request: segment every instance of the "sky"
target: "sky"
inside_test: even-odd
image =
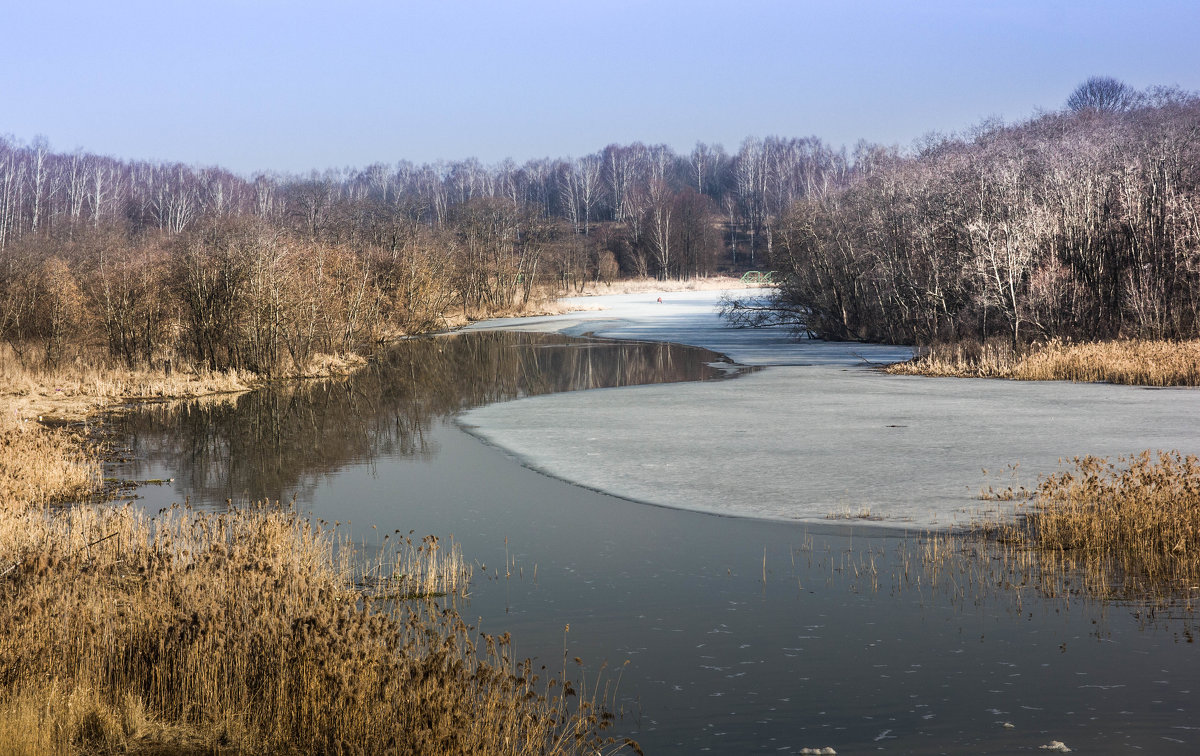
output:
[[[1200,91],[1200,4],[1197,0],[1077,1],[691,0],[580,2],[297,0],[177,0],[89,2],[0,0],[0,133],[22,144],[43,135],[57,152],[79,150],[121,158],[221,166],[248,177],[262,171],[293,173],[409,160],[418,163],[476,157],[484,163],[589,154],[611,143],[663,143],[687,153],[699,140],[735,151],[747,136],[817,136],[836,146],[852,146],[860,139],[904,147],[930,132],[957,133],[989,118],[1017,121],[1061,106],[1073,88],[1091,75],[1111,75],[1137,88],[1163,84]]]

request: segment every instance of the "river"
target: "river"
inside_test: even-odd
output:
[[[1200,718],[1193,703],[1200,676],[1192,616],[1008,590],[953,574],[921,574],[911,558],[921,539],[901,522],[813,519],[809,521],[722,516],[620,498],[532,470],[537,461],[483,440],[479,412],[495,408],[529,415],[530,427],[545,427],[536,405],[571,395],[581,438],[632,437],[625,415],[586,410],[594,402],[639,410],[638,393],[749,388],[772,370],[744,371],[715,352],[658,342],[620,343],[490,331],[403,342],[377,365],[345,382],[314,382],[190,404],[146,407],[118,421],[128,454],[109,474],[132,479],[173,480],[136,489],[142,505],[152,510],[178,500],[215,508],[259,498],[291,499],[318,518],[342,522],[369,549],[392,530],[453,536],[477,567],[470,597],[459,609],[484,632],[512,632],[516,652],[556,671],[580,656],[587,681],[607,685],[621,714],[615,731],[636,738],[648,753],[796,753],[805,748],[906,753],[1010,753],[1061,741],[1082,752],[1195,753],[1200,745]],[[640,486],[655,464],[654,446],[645,446],[629,477]],[[779,488],[777,479],[745,481],[746,490]],[[619,488],[621,470],[606,466]]]

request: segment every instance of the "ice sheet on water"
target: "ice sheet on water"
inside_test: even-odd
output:
[[[721,352],[742,363],[772,367],[731,381],[662,385],[542,396],[478,408],[463,415],[460,422],[484,439],[513,453],[528,466],[575,483],[637,501],[727,515],[831,524],[844,527],[942,528],[968,524],[988,504],[977,497],[986,481],[980,470],[1019,462],[1031,488],[1038,476],[1059,469],[1059,460],[1083,454],[1114,456],[1151,448],[1200,454],[1200,390],[1158,391],[1100,384],[1043,383],[888,376],[870,368],[909,356],[907,348],[798,340],[782,327],[758,330],[730,328],[717,314],[720,292],[664,293],[661,306],[653,293],[587,298],[587,304],[608,309],[547,317],[482,322],[473,328],[509,328],[688,343]]]

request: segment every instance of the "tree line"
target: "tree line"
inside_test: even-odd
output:
[[[297,176],[261,174],[248,179],[219,168],[120,160],[81,152],[57,153],[42,138],[25,145],[0,137],[0,336],[22,356],[36,354],[54,362],[85,333],[104,343],[112,356],[134,366],[177,355],[217,369],[237,367],[267,374],[302,368],[314,353],[344,351],[394,335],[432,329],[452,310],[475,316],[519,310],[542,290],[565,292],[622,275],[688,277],[712,274],[719,265],[753,264],[771,251],[775,222],[797,198],[846,182],[851,170],[844,151],[834,151],[816,139],[771,138],[747,140],[736,154],[703,143],[684,156],[663,145],[613,145],[579,159],[545,159],[483,167],[476,159],[420,165],[405,162]]]
[[[349,239],[385,216],[399,214],[436,230],[452,227],[464,206],[503,203],[546,219],[565,222],[569,229],[585,237],[606,223],[623,223],[621,240],[605,239],[598,245],[613,253],[622,269],[670,277],[705,271],[715,261],[701,258],[721,251],[721,240],[694,254],[686,233],[696,234],[692,219],[701,215],[710,227],[718,223],[732,235],[723,240],[734,260],[752,262],[771,246],[770,221],[811,190],[844,183],[852,166],[844,149],[834,150],[816,138],[748,138],[734,155],[719,145],[697,144],[689,154],[678,154],[666,145],[614,144],[582,158],[537,159],[519,165],[510,159],[489,167],[474,159],[417,165],[407,161],[297,176],[260,174],[248,180],[221,168],[198,168],[181,164],[124,161],[82,152],[57,153],[40,137],[25,145],[0,135],[0,250],[24,236],[46,233],[73,238],[88,230],[117,225],[136,233],[152,230],[178,235],[208,217],[254,216],[313,238]],[[688,227],[678,235],[670,231],[675,225]]]
[[[711,274],[720,264],[775,269],[782,284],[775,307],[801,313],[811,332],[833,338],[913,342],[1003,336],[1016,344],[1047,337],[1186,336],[1200,323],[1200,264],[1197,259],[1198,103],[1196,95],[1166,88],[1137,92],[1112,79],[1095,78],[1078,87],[1063,109],[1014,124],[985,122],[964,136],[930,136],[908,151],[860,142],[852,151],[832,148],[815,138],[746,139],[735,154],[705,143],[682,155],[663,145],[611,145],[585,157],[482,165],[477,159],[419,165],[407,162],[294,176],[262,174],[246,179],[223,169],[120,160],[81,152],[54,152],[42,138],[25,145],[0,137],[0,338],[22,356],[60,360],[71,345],[90,338],[130,366],[179,357],[217,369],[236,367],[267,374],[303,369],[314,354],[350,351],[394,336],[437,328],[451,311],[477,316],[520,310],[542,291],[561,293],[622,275],[681,277]]]
[[[1097,339],[1125,337],[1194,338],[1200,328],[1200,96],[1165,88],[1140,93],[1112,79],[1097,77],[1086,82],[1070,96],[1066,108],[1014,124],[984,123],[964,137],[930,137],[911,154],[869,146],[854,154],[852,178],[843,185],[808,193],[779,217],[769,263],[784,275],[776,307],[800,315],[810,331],[823,337],[909,343],[1005,338],[1015,346],[1052,338]]]

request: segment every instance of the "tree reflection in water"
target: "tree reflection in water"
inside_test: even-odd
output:
[[[154,470],[174,470],[177,489],[197,504],[221,504],[226,500],[308,498],[323,477],[349,464],[369,462],[381,456],[429,459],[439,452],[429,433],[431,425],[470,407],[547,393],[644,384],[707,380],[739,375],[743,370],[712,351],[677,344],[579,339],[557,335],[497,331],[462,333],[407,340],[389,348],[367,367],[349,378],[278,384],[225,401],[211,399],[149,406],[113,419],[117,436],[130,446],[130,461],[114,468],[114,475],[137,479]]]

